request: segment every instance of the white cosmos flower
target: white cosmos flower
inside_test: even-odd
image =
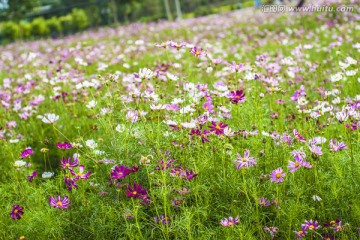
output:
[[[167,78],[168,78],[173,81],[178,81],[179,78],[175,75],[170,73],[167,73]]]
[[[14,166],[17,167],[21,167],[27,164],[26,163],[26,162],[22,160],[18,160],[14,162]]]
[[[42,178],[50,178],[55,174],[52,172],[43,172],[42,174]]]
[[[312,198],[314,201],[322,201],[322,200],[319,196],[315,195],[313,195]]]
[[[124,132],[125,128],[125,125],[123,124],[118,124],[115,129],[116,131],[120,133]]]
[[[59,116],[54,114],[46,113],[48,114],[44,114],[44,116],[39,116],[37,117],[41,118],[44,123],[47,123],[52,124],[56,122],[59,118]]]
[[[86,142],[86,146],[87,146],[92,149],[96,148],[97,147],[97,143],[92,139],[91,140],[87,140]]]
[[[94,100],[91,101],[85,106],[90,109],[95,107],[97,104],[98,103]]]
[[[331,83],[332,82],[336,82],[341,80],[343,76],[343,73],[341,72],[339,72],[335,74],[330,76]]]

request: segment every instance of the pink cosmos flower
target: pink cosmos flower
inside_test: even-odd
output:
[[[274,170],[273,170],[271,174],[270,175],[270,181],[273,182],[279,183],[284,181],[283,177],[287,176],[286,175],[286,173],[284,173],[282,168],[278,168]]]
[[[207,56],[207,54],[205,50],[204,52],[202,48],[199,48],[195,46],[196,47],[194,47],[190,50],[190,54],[191,52],[194,56],[199,57]]]
[[[255,165],[256,163],[256,159],[254,157],[250,157],[250,152],[249,150],[245,150],[243,158],[238,152],[237,155],[237,160],[234,161],[235,165],[237,165],[236,169],[238,170],[242,168],[247,168]]]
[[[225,227],[230,227],[239,223],[239,219],[238,216],[235,218],[234,218],[230,216],[229,218],[225,218],[222,220],[221,220],[220,224],[224,226]]]
[[[79,179],[86,179],[84,180],[88,179],[88,177],[93,173],[89,172],[88,172],[84,174],[84,167],[85,166],[81,165],[79,167],[79,172],[77,173],[75,173],[71,168],[70,171],[73,176],[75,176],[75,179],[73,180],[77,181]]]
[[[49,203],[52,207],[57,208],[65,209],[69,208],[70,203],[68,199],[68,196],[66,196],[62,199],[60,195],[59,194],[56,200],[55,199],[55,198],[51,196],[50,195],[49,202]]]

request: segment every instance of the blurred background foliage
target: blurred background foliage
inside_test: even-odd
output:
[[[113,26],[119,24],[126,24],[132,22],[149,22],[163,20],[175,20],[179,18],[186,18],[195,17],[233,10],[238,8],[251,6],[254,1],[242,0],[76,0],[0,0],[0,43],[7,43],[16,40],[31,40],[39,38],[50,37],[56,38],[89,29],[96,29],[101,26]]]

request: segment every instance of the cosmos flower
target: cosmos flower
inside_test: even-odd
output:
[[[271,206],[271,204],[269,200],[266,198],[264,197],[259,200],[259,204],[262,206]]]
[[[121,179],[119,180],[126,178],[126,176],[130,174],[132,171],[126,166],[122,165],[120,166],[115,166],[113,170],[111,172],[111,178],[114,179]]]
[[[64,183],[65,182],[67,187],[69,191],[72,191],[73,187],[76,188],[78,188],[77,183],[76,185],[76,180],[74,179],[70,179],[72,178],[65,177],[64,179]]]
[[[330,142],[330,151],[334,151],[337,152],[343,149],[346,149],[347,147],[347,145],[343,142],[338,143],[336,139],[331,139]]]
[[[66,196],[62,199],[60,195],[58,195],[56,200],[54,197],[50,196],[49,201],[49,203],[52,207],[57,208],[65,209],[69,208],[70,203],[68,199],[68,196]]]
[[[220,222],[221,225],[225,227],[230,227],[239,223],[239,219],[238,216],[235,218],[234,218],[230,216],[230,217],[222,219]]]
[[[50,178],[55,174],[52,172],[43,172],[42,174],[42,178]]]
[[[256,163],[256,159],[254,157],[250,157],[250,152],[249,150],[245,150],[243,158],[238,152],[237,155],[237,160],[234,161],[235,165],[237,166],[236,169],[238,170],[242,168],[248,168],[254,166]]]
[[[59,116],[54,114],[46,113],[48,114],[44,114],[44,116],[40,116],[42,120],[44,123],[53,124],[59,119]]]
[[[69,169],[72,175],[76,177],[75,178],[74,180],[76,181],[80,179],[82,179],[87,180],[88,178],[92,173],[90,172],[88,172],[84,174],[84,167],[85,166],[81,165],[79,167],[79,172],[77,173],[74,172],[73,169]]]
[[[28,181],[31,182],[33,181],[33,177],[34,179],[37,175],[37,171],[35,171],[30,175],[26,177],[30,180]]]
[[[271,238],[274,238],[276,233],[278,230],[278,228],[276,227],[266,227],[265,225],[264,230],[269,232],[271,236]]]
[[[191,48],[190,53],[192,53],[194,56],[199,57],[207,56],[207,54],[205,50],[204,52],[202,48],[199,48],[195,46],[196,47]]]
[[[20,155],[22,159],[27,158],[34,154],[34,152],[31,147],[26,148]]]
[[[233,64],[229,64],[230,68],[234,70],[236,72],[237,72],[243,69],[244,65],[241,63],[238,64],[238,66],[234,60],[232,63]]]
[[[18,160],[16,161],[15,161],[13,165],[18,168],[19,168],[26,165],[28,163],[22,160]]]
[[[186,188],[184,188],[180,190],[175,190],[175,192],[177,192],[179,194],[184,195],[190,193],[190,190]]]
[[[191,180],[195,178],[195,177],[199,175],[195,173],[194,170],[189,170],[191,171],[186,170],[185,173],[186,176],[183,177],[184,180]]]
[[[278,168],[274,170],[273,170],[270,175],[270,181],[273,182],[279,183],[284,181],[283,177],[287,176],[286,175],[286,173],[284,173],[282,168]]]
[[[295,162],[291,161],[289,161],[289,165],[288,166],[290,173],[292,173],[299,169],[302,165],[303,164],[303,160],[300,159],[296,159]]]
[[[181,204],[182,204],[183,200],[183,198],[177,199],[179,198],[175,198],[171,201],[172,205],[176,208],[174,209],[178,209]]]
[[[299,140],[301,142],[306,142],[306,139],[299,133],[297,129],[295,129],[293,130],[293,134],[295,138],[295,139]]]
[[[97,143],[92,139],[88,140],[87,140],[85,144],[87,144],[85,145],[92,149],[95,149],[97,147]]]
[[[300,231],[294,231],[296,235],[297,240],[298,239],[302,239],[307,233],[306,229],[303,227],[302,228]]]
[[[154,221],[157,223],[160,223],[164,225],[169,225],[170,223],[170,217],[168,217],[164,215],[160,215],[160,217],[154,217]]]
[[[21,219],[21,215],[23,215],[24,214],[23,209],[24,208],[19,205],[14,205],[12,208],[12,212],[11,210],[10,215],[13,220],[17,220]]]
[[[71,169],[78,166],[79,162],[78,158],[74,158],[74,161],[71,161],[71,157],[68,157],[67,160],[64,156],[62,160],[60,160],[61,167],[64,169],[66,168]]]
[[[131,198],[140,198],[145,195],[147,195],[147,190],[142,188],[141,184],[137,184],[136,182],[131,186],[129,185],[127,190],[126,191],[126,195]]]
[[[245,94],[241,88],[240,90],[232,91],[231,92],[228,96],[227,94],[227,98],[231,99],[231,102],[235,104],[240,103],[246,102],[245,101],[246,99]]]
[[[309,221],[305,220],[305,223],[301,225],[303,229],[308,230],[312,230],[310,231],[316,230],[320,228],[320,224],[319,226],[317,221],[313,221],[312,219]]]
[[[322,148],[320,146],[312,145],[313,146],[309,146],[310,151],[314,154],[314,155],[319,156],[323,154],[322,152]]]
[[[71,149],[72,148],[72,144],[67,142],[61,143],[62,142],[58,142],[57,145],[58,148],[61,149],[66,149],[64,150],[68,149]]]
[[[219,123],[217,123],[213,121],[212,120],[212,125],[209,126],[210,130],[210,132],[214,132],[217,135],[223,134],[224,133],[224,129],[229,125],[221,122]]]

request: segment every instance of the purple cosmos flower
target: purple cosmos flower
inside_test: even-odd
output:
[[[283,177],[287,176],[286,175],[286,173],[284,173],[282,168],[278,168],[278,169],[273,170],[270,175],[270,181],[273,182],[279,183],[284,181]]]
[[[269,200],[266,198],[264,197],[259,200],[259,204],[262,206],[271,206],[271,204]]]
[[[239,220],[238,215],[234,220],[234,218],[230,216],[229,218],[225,218],[222,220],[221,220],[220,224],[226,227],[230,227],[239,223]]]
[[[291,161],[289,161],[289,165],[288,166],[290,173],[292,173],[299,169],[302,165],[303,164],[303,160],[300,159],[296,159],[295,162]]]
[[[346,123],[345,125],[346,127],[347,128],[354,131],[358,129],[359,127],[360,129],[360,121],[356,122],[357,121],[354,121],[350,124]]]
[[[322,237],[322,240],[335,240],[335,236],[329,233],[326,233],[324,237]]]
[[[19,205],[14,205],[12,208],[12,212],[11,210],[10,215],[13,220],[17,220],[21,219],[21,215],[23,215],[24,214],[23,209],[24,208]]]
[[[64,150],[68,149],[71,149],[72,148],[72,144],[67,142],[61,143],[62,142],[58,142],[57,145],[58,148],[61,149],[66,149]]]
[[[291,152],[291,154],[295,159],[304,160],[305,160],[306,156],[305,152],[296,150],[295,150]]]
[[[68,200],[68,196],[65,196],[62,200],[60,195],[58,195],[56,201],[54,197],[50,196],[49,201],[49,203],[52,207],[57,208],[65,209],[69,208],[70,202]]]
[[[347,145],[343,142],[338,143],[336,139],[331,139],[330,142],[330,151],[334,151],[336,152],[347,148]]]
[[[316,155],[318,156],[323,154],[322,152],[322,148],[320,146],[312,145],[313,146],[309,146],[310,151],[315,155]]]
[[[203,107],[206,111],[210,113],[214,113],[216,111],[212,110],[214,109],[214,106],[213,106],[211,101],[206,101],[203,106]]]
[[[84,174],[84,167],[85,166],[81,165],[79,167],[79,172],[77,173],[75,173],[71,168],[70,171],[73,176],[75,176],[75,179],[73,180],[77,181],[79,179],[86,179],[84,180],[88,179],[88,177],[93,173],[89,172],[88,172]]]
[[[313,221],[312,219],[309,221],[305,220],[305,223],[301,225],[303,229],[308,230],[306,229],[312,230],[310,231],[316,230],[320,228],[320,224],[319,226],[317,221]]]
[[[136,181],[133,185],[133,187],[129,185],[127,190],[126,191],[126,195],[129,197],[136,198],[140,198],[147,195],[147,190],[142,188],[141,184],[137,184]]]
[[[26,177],[29,179],[29,182],[32,182],[34,177],[38,176],[37,175],[37,171],[35,171],[30,175]]]
[[[195,173],[194,170],[189,170],[191,171],[186,170],[185,173],[187,175],[182,178],[185,180],[191,180],[195,178],[195,177],[199,175]]]
[[[244,157],[242,157],[238,152],[237,155],[237,160],[234,161],[235,165],[237,165],[236,169],[238,170],[244,167],[245,168],[251,167],[252,166],[256,164],[256,159],[254,157],[250,157],[250,151],[248,150],[247,149],[244,153]]]
[[[34,152],[31,148],[30,146],[29,148],[27,148],[20,154],[21,158],[27,158],[34,154]]]
[[[218,125],[216,122],[212,121],[212,125],[209,126],[210,130],[210,132],[215,132],[216,135],[220,135],[224,133],[224,129],[229,125],[221,122]]]
[[[232,103],[237,104],[237,103],[241,103],[245,102],[246,99],[245,94],[241,88],[240,90],[232,91],[231,92],[228,96],[227,94],[227,98],[230,98]]]
[[[73,167],[77,167],[79,163],[79,162],[78,158],[75,158],[74,156],[74,161],[71,161],[71,157],[68,157],[68,159],[64,158],[61,161],[60,159],[61,166],[64,170],[65,168],[72,169]]]
[[[204,52],[202,48],[199,48],[195,46],[196,47],[194,47],[190,50],[190,54],[191,52],[194,56],[199,57],[207,56],[207,54],[205,50]]]
[[[128,175],[132,172],[131,171],[127,166],[122,165],[120,166],[115,166],[115,167],[111,172],[111,178],[116,179],[123,179]]]
[[[184,188],[180,190],[175,190],[175,192],[177,192],[179,194],[184,195],[190,193],[190,190],[186,188]]]
[[[333,227],[334,231],[334,232],[338,232],[342,231],[343,227],[342,226],[342,222],[340,221],[338,221],[336,225]]]
[[[230,63],[229,66],[236,72],[237,72],[243,69],[244,65],[241,63],[238,64],[238,66],[234,60],[231,65]]]
[[[154,221],[157,223],[160,223],[164,225],[169,225],[170,223],[170,218],[164,215],[160,215],[160,217],[154,217]]]
[[[265,225],[264,230],[269,232],[272,238],[274,238],[276,233],[278,230],[278,228],[276,227],[266,227]]]
[[[298,239],[302,239],[307,233],[306,229],[303,227],[302,228],[300,231],[294,231],[296,235],[297,240]]]
[[[293,134],[295,138],[296,139],[297,139],[301,142],[306,142],[306,138],[305,138],[299,133],[297,129],[295,129],[293,130]]]
[[[169,174],[173,177],[186,177],[186,170],[183,169],[181,165],[180,166],[174,167],[174,168],[170,170]]]
[[[79,188],[78,187],[76,183],[76,180],[74,179],[70,179],[72,178],[65,177],[64,180],[69,191],[72,191],[73,187],[75,188]]]
[[[179,207],[182,203],[183,201],[183,198],[177,199],[178,198],[174,198],[171,202],[173,206],[174,206],[177,211]]]

